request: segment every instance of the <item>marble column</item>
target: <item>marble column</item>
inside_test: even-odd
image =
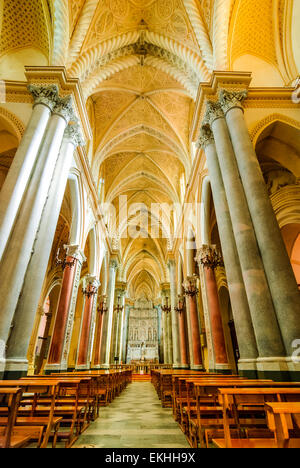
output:
[[[89,368],[90,364],[88,361],[89,353],[89,349],[91,329],[93,311],[94,303],[95,299],[99,285],[99,281],[95,277],[91,275],[87,275],[84,280],[84,284],[83,293],[85,297],[84,309],[82,317],[77,359],[76,368],[78,370],[84,370]]]
[[[123,336],[122,355],[122,363],[125,364],[126,364],[127,351],[128,335],[129,321],[129,316],[130,310],[129,306],[125,306],[125,312],[124,331]]]
[[[205,151],[211,186],[218,227],[224,260],[233,315],[237,336],[239,348],[240,358],[238,365],[239,371],[250,376],[255,376],[256,370],[256,361],[258,354],[255,336],[252,322],[243,278],[234,236],[225,189],[222,177],[212,131],[208,125],[201,127],[200,136],[198,143]]]
[[[66,249],[68,253],[66,257],[66,263],[64,266],[62,282],[57,310],[56,317],[48,359],[46,369],[52,371],[57,370],[57,371],[61,370],[61,363],[68,320],[71,301],[76,270],[77,270],[77,264],[79,260],[68,251],[71,247],[67,246]]]
[[[193,359],[191,364],[191,368],[195,370],[202,370],[203,366],[201,348],[200,330],[198,312],[197,307],[196,296],[198,292],[196,285],[196,276],[187,277],[187,278],[183,284],[184,289],[184,293],[189,303],[189,308],[191,331],[191,347],[192,355]]]
[[[109,369],[110,365],[111,342],[112,334],[113,316],[114,302],[115,284],[116,276],[116,272],[118,265],[117,260],[111,260],[109,270],[109,278],[107,296],[107,307],[108,311],[105,315],[102,328],[102,344],[101,357],[102,363],[101,367]]]
[[[231,218],[232,225],[238,253],[244,281],[248,302],[258,349],[259,357],[266,358],[285,356],[285,350],[273,305],[272,300],[259,250],[239,173],[224,114],[219,103],[208,102],[206,120],[211,127],[214,136],[220,168],[222,175]]]
[[[68,371],[68,364],[71,341],[74,322],[78,292],[81,275],[82,266],[86,259],[84,252],[80,249],[79,245],[71,245],[67,247],[67,255],[71,257],[76,259],[72,292],[68,310],[67,319],[63,344],[63,348],[60,362],[58,365],[54,364],[52,365],[48,364],[46,369],[51,370],[56,369],[57,367],[63,371]]]
[[[123,337],[125,333],[125,318],[126,314],[125,301],[125,291],[126,290],[122,291],[121,300],[121,304],[122,310],[120,313],[120,317],[119,332],[118,337],[119,349],[118,353],[119,361],[118,363],[121,364],[123,361],[122,357],[123,353]]]
[[[30,179],[27,190],[23,198],[18,215],[0,265],[0,295],[3,299],[2,306],[3,313],[0,318],[0,340],[6,344],[18,301],[23,285],[27,268],[32,255],[34,246],[53,176],[66,126],[71,118],[74,118],[70,96],[63,98],[57,98],[53,113],[49,120],[37,160]],[[0,373],[4,366],[4,356],[0,356]]]
[[[56,85],[44,86],[37,86],[29,85],[28,88],[34,99],[32,114],[14,158],[0,193],[0,261],[9,238],[12,229],[23,197],[39,152],[41,145],[51,113],[55,105],[56,98],[58,97],[58,89]]]
[[[186,311],[184,303],[184,297],[179,295],[178,298],[178,306],[177,308],[179,327],[180,343],[181,355],[181,359],[180,368],[187,368],[189,367],[188,358],[187,337],[187,333],[185,325],[185,317]]]
[[[103,317],[106,312],[106,296],[102,296],[100,299],[99,305],[97,308],[97,316],[95,333],[94,352],[93,368],[95,369],[100,368],[101,362],[101,351],[102,333]]]
[[[214,371],[227,372],[230,370],[227,354],[222,319],[217,286],[214,271],[221,263],[221,258],[216,250],[215,246],[203,246],[197,254],[197,260],[199,265],[199,269],[202,265],[204,269],[205,281],[210,319],[213,344],[214,350],[215,366]]]
[[[175,309],[177,305],[177,301],[176,270],[176,265],[175,260],[169,260],[168,264],[170,281],[171,311],[170,318],[171,322],[172,338],[172,348],[173,354],[172,358],[173,364],[173,368],[180,368],[181,359],[180,354],[179,328],[178,315]]]
[[[7,350],[6,369],[5,373],[7,377],[16,378],[28,369],[27,353],[36,312],[40,297],[51,251],[57,223],[65,191],[69,170],[71,166],[74,151],[76,146],[83,143],[80,137],[80,132],[78,128],[67,126],[60,151],[47,199],[42,215],[41,220],[33,248],[33,252],[28,265],[21,294],[17,306],[14,317],[14,325],[10,337]],[[70,293],[72,289],[72,284],[70,284]]]
[[[170,289],[164,289],[162,292],[162,310],[163,314],[164,336],[164,364],[172,364],[173,353],[172,350],[172,338],[171,319],[170,310],[171,312],[170,299]]]
[[[264,267],[286,351],[288,356],[292,355],[294,341],[300,338],[300,322],[299,318],[300,304],[300,296],[289,258],[269,196],[259,163],[245,122],[242,102],[247,96],[247,92],[229,92],[223,89],[220,94],[220,103],[225,114],[239,171],[242,181]]]
[[[159,305],[155,307],[157,311],[158,321],[158,333],[159,353],[159,363],[163,363],[164,361],[164,354],[163,349],[164,343],[163,332],[162,313],[161,306]]]

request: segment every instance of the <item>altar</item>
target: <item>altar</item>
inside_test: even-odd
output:
[[[127,354],[127,363],[129,364],[133,361],[153,362],[158,361],[159,357],[158,326],[158,313],[151,302],[145,300],[136,301],[134,308],[131,309],[129,316]]]

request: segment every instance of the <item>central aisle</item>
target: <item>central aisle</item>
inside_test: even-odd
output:
[[[172,416],[172,410],[169,408],[162,408],[153,386],[150,382],[133,382],[109,406],[100,409],[100,416],[80,437],[73,447],[76,448],[91,447],[104,448],[189,448],[189,445],[184,435],[175,421]]]

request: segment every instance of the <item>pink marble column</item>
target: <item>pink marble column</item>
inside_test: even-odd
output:
[[[218,291],[215,277],[213,268],[209,267],[204,267],[205,278],[207,293],[208,306],[209,308],[213,342],[215,355],[215,361],[217,366],[221,364],[228,364],[228,359],[226,350],[224,334],[219,301],[218,295]]]
[[[187,346],[186,332],[185,325],[185,316],[184,318],[185,311],[183,310],[179,315],[179,327],[180,341],[181,361],[181,367],[186,368],[190,365],[188,363]]]
[[[106,311],[106,305],[102,298],[99,305],[97,309],[98,317],[97,316],[97,321],[95,333],[95,345],[94,350],[95,348],[94,359],[94,367],[99,367],[101,363],[101,352],[102,338],[102,334],[103,316]]]
[[[62,355],[69,310],[72,294],[74,280],[78,259],[67,255],[66,261],[70,264],[67,264],[64,270],[60,295],[57,311],[55,324],[52,339],[48,360],[48,364],[60,364]]]
[[[97,287],[92,284],[93,283],[88,283],[86,288],[82,291],[85,296],[85,302],[83,315],[82,319],[82,323],[78,351],[77,366],[87,366],[90,336],[90,330],[91,326],[94,301],[95,296],[97,292]]]
[[[222,257],[215,246],[208,246],[204,245],[197,255],[197,260],[200,265],[203,265],[204,271],[208,306],[210,317],[211,329],[213,345],[214,348],[215,362],[216,369],[228,369],[229,367],[224,334],[222,319],[217,286],[214,270],[219,266],[223,266],[223,262]]]
[[[187,297],[189,308],[190,321],[191,335],[193,355],[193,369],[203,369],[203,364],[202,359],[201,348],[200,331],[198,314],[196,298],[198,291],[196,287],[196,282],[194,277],[188,277],[183,285],[185,289],[185,294]]]

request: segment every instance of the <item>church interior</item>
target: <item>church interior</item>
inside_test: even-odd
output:
[[[246,448],[300,448],[300,0],[0,0],[0,447],[5,448]]]

